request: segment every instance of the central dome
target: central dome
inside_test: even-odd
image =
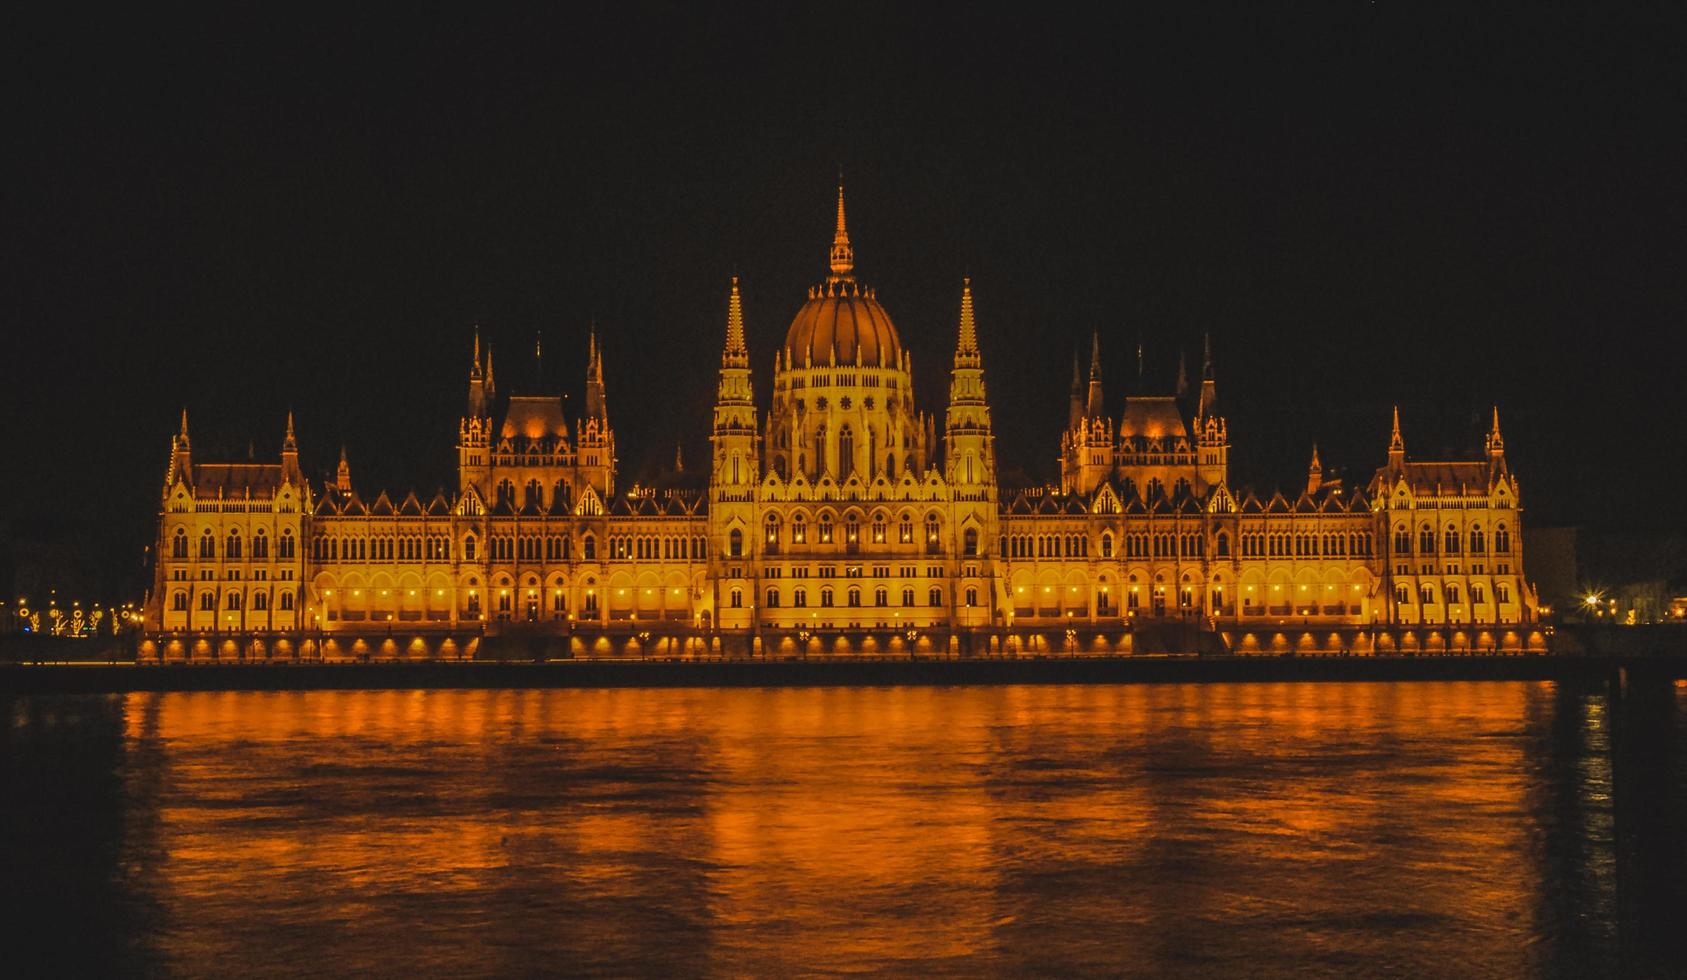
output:
[[[853,252],[846,229],[842,184],[838,189],[837,220],[834,241],[829,254],[830,276],[825,284],[810,290],[808,300],[797,314],[788,331],[784,351],[787,365],[794,367],[837,364],[894,368],[901,364],[902,352],[895,327],[871,289],[860,286],[853,277]]]
[[[795,316],[787,334],[785,351],[788,363],[794,367],[835,363],[893,368],[901,363],[901,348],[896,330],[889,316],[870,290],[862,289],[852,283],[840,283],[812,291],[808,300]]]

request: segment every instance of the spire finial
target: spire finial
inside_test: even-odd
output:
[[[1212,349],[1211,345],[1210,332],[1203,332],[1203,380],[1211,380],[1213,376]]]
[[[676,441],[674,463],[674,473],[683,473],[684,469],[682,444]]]
[[[485,380],[488,391],[490,391],[495,387],[494,383],[493,366],[493,351],[490,343],[487,347],[485,365]]]
[[[1092,382],[1101,380],[1101,372],[1099,356],[1099,330],[1092,330],[1092,349],[1089,374],[1089,378]]]
[[[960,312],[959,336],[957,347],[957,355],[976,355],[978,351],[972,295],[970,289],[970,277],[963,277],[963,289]]]
[[[1187,395],[1189,386],[1184,350],[1179,349],[1178,370],[1176,382],[1176,395],[1181,398]]]
[[[1318,445],[1314,441],[1312,448],[1310,467],[1311,471],[1321,471],[1321,465],[1319,455]]]
[[[179,437],[183,443],[189,442],[188,417],[187,410],[184,405],[181,412]]]
[[[1404,447],[1400,424],[1398,405],[1393,406],[1392,430],[1389,448],[1390,455],[1404,454]]]
[[[1498,411],[1496,404],[1492,411],[1492,420],[1491,429],[1487,438],[1488,452],[1495,455],[1503,452],[1504,443],[1501,433]]]
[[[725,352],[726,356],[743,356],[747,358],[747,350],[743,320],[742,303],[738,276],[734,275],[731,279]]]
[[[478,323],[475,323],[473,331],[473,348],[471,372],[471,379],[483,377],[483,370]]]
[[[296,443],[293,411],[289,410],[287,414],[286,425],[283,447],[284,452],[296,452]]]
[[[832,281],[852,278],[853,266],[853,251],[847,234],[842,176],[840,169],[838,188],[837,215],[834,241],[830,251],[829,261]]]

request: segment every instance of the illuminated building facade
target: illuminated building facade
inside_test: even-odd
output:
[[[875,292],[857,279],[841,189],[826,279],[810,289],[773,358],[771,398],[760,415],[736,277],[729,293],[706,488],[619,488],[600,346],[591,338],[582,416],[569,420],[558,392],[500,390],[477,336],[457,443],[458,481],[454,494],[365,497],[354,488],[343,452],[334,482],[315,488],[302,476],[290,417],[279,464],[195,462],[184,413],[163,488],[156,581],[147,621],[155,636],[270,635],[279,643],[396,631],[434,653],[490,632],[565,636],[586,652],[653,640],[691,651],[884,651],[937,646],[963,650],[1136,649],[1132,636],[1161,623],[1201,628],[1239,651],[1305,642],[1366,643],[1469,645],[1527,643],[1511,628],[1534,620],[1534,598],[1522,575],[1519,489],[1506,464],[1497,410],[1482,458],[1441,462],[1408,461],[1397,412],[1385,464],[1363,489],[1326,478],[1315,449],[1304,489],[1264,496],[1231,485],[1227,420],[1221,413],[1209,346],[1198,389],[1128,396],[1117,416],[1105,396],[1096,337],[1087,382],[1075,367],[1058,485],[999,492],[989,407],[970,282],[962,282],[948,405],[942,419],[915,406],[911,357]]]

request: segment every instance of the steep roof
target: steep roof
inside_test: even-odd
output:
[[[1175,396],[1133,396],[1127,399],[1124,415],[1120,422],[1119,433],[1120,437],[1177,438],[1187,438],[1187,433]]]
[[[192,466],[192,482],[195,495],[199,497],[235,497],[244,496],[263,497],[272,496],[284,481],[282,465],[278,464],[240,463],[233,464],[201,463]]]

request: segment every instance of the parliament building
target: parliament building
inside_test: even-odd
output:
[[[1087,380],[1075,368],[1057,486],[1000,488],[986,377],[970,282],[961,283],[947,406],[940,417],[915,405],[911,358],[874,290],[857,278],[841,188],[826,278],[809,289],[773,359],[770,393],[758,399],[736,277],[727,300],[706,486],[621,486],[601,348],[591,339],[581,416],[569,419],[560,391],[502,389],[476,336],[457,442],[457,487],[430,497],[358,489],[343,452],[334,481],[317,486],[302,473],[291,416],[277,463],[196,460],[185,411],[166,466],[144,653],[161,660],[240,657],[473,656],[519,647],[555,656],[897,654],[1015,655],[1184,651],[1369,653],[1539,648],[1534,594],[1523,577],[1520,487],[1507,465],[1497,409],[1482,451],[1454,461],[1409,459],[1397,410],[1383,464],[1363,488],[1327,479],[1315,450],[1304,486],[1263,495],[1231,483],[1228,430],[1208,349],[1198,386],[1108,402],[1093,348]]]

